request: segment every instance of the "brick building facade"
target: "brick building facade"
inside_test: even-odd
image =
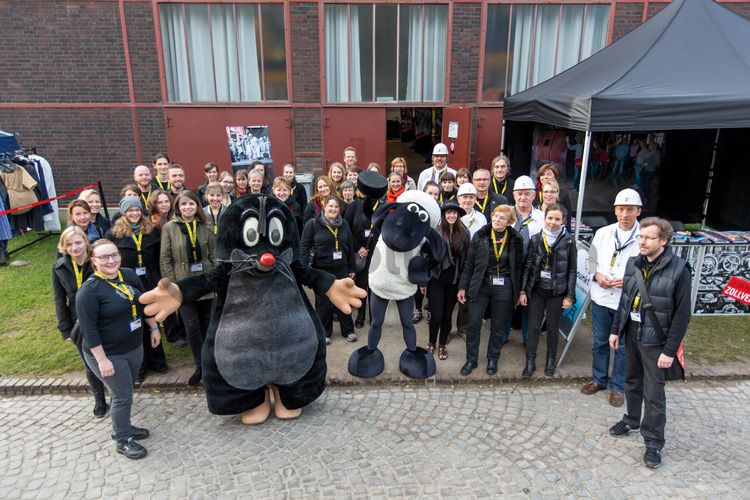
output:
[[[371,78],[373,93],[368,103],[351,98],[332,102],[327,78],[326,26],[335,18],[326,11],[331,6],[345,6],[347,23],[358,18],[357,37],[367,43],[369,16],[373,16],[373,45],[389,43],[377,37],[390,7],[401,24],[396,60],[408,56],[403,28],[407,14],[416,20],[415,1],[407,0],[400,4],[355,4],[283,0],[260,4],[283,7],[285,68],[274,68],[261,58],[261,85],[277,85],[276,72],[286,76],[286,98],[253,102],[176,102],[169,98],[162,30],[164,6],[204,6],[196,3],[153,0],[6,0],[0,4],[0,16],[4,19],[0,100],[0,129],[19,133],[24,146],[35,146],[54,166],[59,193],[101,178],[111,201],[122,184],[131,179],[133,167],[139,163],[149,164],[152,154],[168,149],[173,160],[188,168],[189,185],[200,180],[203,163],[213,160],[228,169],[229,155],[222,125],[270,124],[275,164],[293,160],[302,172],[320,173],[327,162],[340,159],[342,149],[359,133],[362,163],[389,160],[379,142],[385,142],[386,115],[404,107],[458,110],[469,165],[486,164],[499,148],[503,96],[488,99],[487,68],[498,61],[487,59],[491,16],[514,16],[529,5],[514,1],[445,1],[436,4],[447,11],[445,50],[444,88],[438,99],[384,99],[378,94],[382,63],[392,63],[382,56],[372,56],[372,76],[368,71],[368,54],[362,50],[362,79]],[[559,19],[565,20],[563,7],[585,5],[584,17],[596,7],[606,7],[606,44],[615,41],[661,10],[668,1],[559,0]],[[422,93],[428,85],[429,28],[423,28]],[[257,5],[238,0],[234,3],[207,1],[209,5],[227,6],[236,27],[240,10]],[[750,17],[750,2],[721,2],[743,16]],[[267,50],[271,34],[260,31],[258,51]],[[352,23],[347,30],[349,70],[352,66]],[[395,65],[402,80],[412,70]],[[256,25],[261,27],[266,12],[260,7]],[[547,13],[539,6],[530,20]],[[507,52],[500,64],[512,65]],[[558,67],[557,47],[553,67]]]

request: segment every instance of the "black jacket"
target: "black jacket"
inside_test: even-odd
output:
[[[459,284],[459,289],[466,291],[467,296],[470,301],[475,301],[481,287],[484,282],[491,251],[492,251],[491,235],[492,225],[488,223],[476,233],[470,243],[468,253]],[[523,240],[516,230],[508,225],[507,230],[510,238],[506,247],[509,254],[509,262],[513,295],[513,303],[515,304],[521,288],[521,281],[523,269]]]
[[[102,234],[106,234],[111,228],[112,224],[107,218],[103,216],[101,212],[98,212],[94,220],[94,224],[101,229]]]
[[[445,255],[440,263],[431,270],[431,279],[437,279],[446,270],[454,266],[454,275],[452,278],[452,283],[455,284],[459,282],[464,268],[468,252],[468,246],[461,252],[456,255],[453,255],[453,251],[451,247],[450,242],[444,239],[446,250]],[[470,246],[471,238],[470,233],[464,226],[462,229],[465,233]]]
[[[638,342],[645,347],[662,347],[662,352],[669,357],[674,357],[685,334],[691,315],[691,274],[686,261],[673,253],[668,246],[645,282],[647,291],[652,301],[656,317],[666,336],[666,341],[662,341],[653,326],[651,315],[641,307],[641,336]],[[638,289],[635,273],[643,273],[644,259],[640,256],[629,258],[623,280],[622,294],[612,326],[611,333],[623,337],[627,331],[626,327]]]
[[[155,228],[151,233],[143,235],[142,244],[142,262],[144,267],[146,267],[146,274],[139,277],[146,292],[155,288],[161,278],[160,267],[160,246],[161,240],[160,231]],[[109,239],[117,246],[122,257],[120,266],[134,270],[138,267],[137,249],[136,245],[132,237],[128,235],[121,238],[115,238],[111,231],[105,236]]]
[[[312,258],[310,266],[317,269],[326,270],[333,274],[340,275],[333,270],[344,271],[348,273],[354,272],[355,266],[354,251],[354,238],[347,222],[342,219],[338,232],[339,249],[342,253],[342,259],[333,259],[336,238],[322,221],[319,216],[305,223],[300,243],[300,255],[303,261]]]
[[[306,208],[308,202],[307,193],[304,186],[298,183],[295,179],[291,184],[291,197],[293,197],[299,206],[301,211]]]
[[[78,289],[75,277],[75,273],[69,256],[62,256],[53,264],[52,273],[52,286],[58,326],[64,340],[66,340],[70,337],[70,333],[77,319],[76,306],[76,296]],[[93,273],[93,271],[89,261],[86,261],[83,266],[82,283],[86,281]]]
[[[505,204],[505,205],[509,205],[508,200],[505,196],[496,194],[489,190],[487,195],[489,198],[484,206],[484,210],[483,211],[478,198],[474,206],[475,210],[481,212],[485,217],[488,223],[491,222],[492,217],[492,213],[495,207]]]
[[[309,202],[305,207],[303,213],[303,223],[307,224],[306,223],[310,220],[318,217],[323,211],[323,207],[321,203],[317,198],[312,198]]]
[[[356,197],[345,209],[343,217],[348,223],[354,238],[355,252],[363,247],[368,248],[368,232],[371,232],[371,222],[365,214],[363,203],[365,202],[359,197]]]
[[[551,271],[552,269],[553,291],[554,296],[564,295],[575,303],[575,291],[577,275],[577,247],[570,233],[566,231],[560,235],[551,248],[552,258]],[[542,231],[531,238],[528,248],[523,276],[522,291],[529,295],[538,283],[542,263],[546,255],[546,251],[542,237]]]
[[[506,177],[505,181],[501,182],[494,180],[494,176],[490,178],[490,185],[489,192],[504,196],[510,200],[513,196],[514,184],[514,179],[509,176]],[[504,185],[507,181],[507,186],[505,186],[504,193],[503,192]]]

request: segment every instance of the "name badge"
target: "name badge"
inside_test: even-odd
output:
[[[137,318],[130,321],[130,331],[133,332],[141,328],[142,325],[141,318]]]
[[[371,233],[371,230],[369,229],[365,229],[364,232],[364,236],[366,237],[370,237]]]
[[[146,274],[146,267],[136,267],[135,270],[137,276],[145,276]]]
[[[202,262],[197,262],[199,263],[192,263],[189,268],[190,272],[202,272],[203,269]]]
[[[639,312],[637,311],[631,311],[630,313],[630,317],[632,321],[640,323],[641,321],[641,317]]]
[[[339,260],[343,258],[343,253],[340,251],[334,251],[332,255],[332,259],[335,260]]]
[[[505,284],[504,277],[494,277],[493,276],[492,281],[493,286],[504,286]]]
[[[540,273],[540,277],[543,279],[552,279],[551,272],[552,271],[547,271],[541,270]]]

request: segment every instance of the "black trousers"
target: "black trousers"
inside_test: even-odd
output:
[[[423,304],[424,296],[420,290],[418,288],[414,296],[415,311],[416,310],[422,310]]]
[[[490,335],[487,354],[488,361],[497,361],[500,357],[502,333],[507,319],[513,310],[513,294],[509,278],[505,279],[505,286],[492,286],[492,278],[486,277],[484,282],[480,289],[476,300],[469,303],[469,324],[466,342],[466,354],[467,362],[477,363],[480,340],[480,333],[485,312],[489,303],[492,311],[490,322]]]
[[[322,295],[316,294],[315,299],[315,308],[320,318],[326,333],[326,337],[331,338],[333,329],[333,316],[336,312],[341,330],[342,337],[347,337],[349,334],[354,333],[354,326],[351,314],[344,313],[333,305],[326,295]],[[335,275],[338,280],[348,276],[346,269],[323,269],[326,271]]]
[[[363,289],[367,291],[369,296],[369,277],[369,254],[368,257],[368,265],[361,271],[355,274],[354,282],[356,286]],[[358,310],[357,317],[360,318],[364,321],[366,313],[368,309],[367,304],[367,297],[362,299],[362,306]],[[369,317],[372,317],[371,313]]]
[[[646,446],[656,448],[661,450],[665,444],[664,435],[666,420],[665,371],[657,366],[658,359],[662,351],[661,347],[645,347],[640,345],[637,340],[637,326],[628,326],[626,338],[626,365],[625,394],[627,406],[627,413],[622,419],[631,426],[641,425],[640,431]]]
[[[449,273],[444,272],[436,279],[431,279],[428,285],[427,296],[430,305],[431,317],[429,324],[429,342],[435,346],[439,336],[439,346],[445,346],[452,324],[452,314],[457,301],[458,283],[452,283],[453,279],[453,270]]]
[[[196,301],[183,303],[180,307],[179,311],[185,328],[186,338],[191,350],[195,362],[196,368],[201,369],[202,365],[201,354],[204,340],[209,326],[211,315],[211,311],[214,301],[210,299]]]
[[[165,353],[161,343],[155,348],[151,346],[151,339],[150,328],[144,327],[142,331],[143,338],[142,338],[144,354],[139,372],[144,374],[147,369],[158,371],[161,371],[167,368],[167,363]],[[145,321],[141,317],[142,324],[146,325]]]
[[[182,319],[178,313],[173,313],[166,318],[163,322],[163,326],[165,331],[166,340],[171,343],[175,343],[186,336]]]
[[[533,289],[528,299],[528,311],[529,323],[527,345],[527,354],[536,355],[542,325],[546,313],[547,335],[547,356],[557,355],[559,332],[559,324],[562,313],[562,304],[564,299],[563,295],[557,296],[540,294],[537,289]]]

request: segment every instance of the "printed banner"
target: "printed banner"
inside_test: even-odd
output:
[[[581,241],[577,243],[578,250],[577,259],[576,302],[571,307],[563,311],[560,321],[560,332],[566,339],[570,340],[571,334],[583,318],[583,315],[588,304],[588,299],[591,283],[591,279],[588,269],[588,261],[589,253],[587,245]]]
[[[735,299],[743,304],[750,305],[750,282],[747,281],[736,276],[733,276],[725,288],[723,289],[722,294],[728,297]]]

